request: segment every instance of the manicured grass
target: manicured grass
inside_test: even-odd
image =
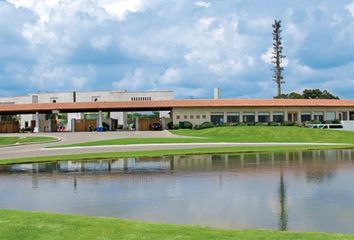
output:
[[[215,154],[240,153],[272,152],[290,152],[299,151],[314,150],[337,149],[350,149],[354,148],[354,145],[336,146],[327,146],[325,145],[321,146],[316,145],[312,146],[265,146],[243,147],[229,147],[207,148],[182,149],[164,150],[142,151],[119,152],[103,153],[94,153],[86,154],[68,155],[39,157],[20,158],[0,160],[0,165],[23,163],[45,162],[56,161],[67,161],[86,160],[109,159],[123,158],[136,157],[158,157],[162,156],[183,155]]]
[[[13,240],[21,239],[22,240],[68,240],[66,239],[85,240],[97,239],[104,240],[108,239],[141,240],[167,240],[171,239],[196,240],[204,239],[202,240],[215,239],[222,240],[226,239],[255,240],[261,239],[284,240],[340,240],[354,239],[354,235],[344,234],[318,233],[285,232],[270,230],[225,230],[215,229],[199,226],[173,225],[142,222],[112,218],[96,217],[36,212],[31,212],[8,210],[0,210],[0,239]]]
[[[294,127],[282,127],[260,126],[236,126],[234,127],[218,127],[200,130],[191,130],[187,129],[181,130],[172,130],[171,132],[176,135],[187,136],[191,138],[141,138],[119,139],[110,139],[101,141],[87,142],[69,145],[56,146],[56,147],[71,146],[87,146],[110,145],[144,144],[150,144],[155,143],[159,144],[168,143],[192,143],[215,142],[293,142],[316,143],[354,143],[354,131],[340,131]]]
[[[214,141],[237,142],[300,142],[323,143],[354,143],[354,131],[329,130],[298,127],[288,127],[254,126],[240,126],[236,127],[220,127],[201,130],[173,130],[172,133],[179,135],[198,137],[205,137]]]
[[[45,142],[49,142],[57,140],[56,138],[50,137],[45,137],[37,136],[39,137],[34,136],[32,137],[0,137],[0,146],[3,146],[17,144],[27,144]]]

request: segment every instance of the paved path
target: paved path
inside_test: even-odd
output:
[[[99,133],[95,132],[73,133],[59,133],[37,134],[0,134],[0,137],[5,136],[52,136],[60,138],[61,141],[54,143],[49,143],[25,145],[0,148],[0,160],[3,159],[27,157],[67,155],[89,153],[112,152],[142,151],[151,150],[184,149],[189,149],[207,147],[213,147],[260,146],[290,146],[323,145],[342,145],[344,144],[308,143],[180,143],[158,144],[140,144],[108,146],[71,147],[65,148],[46,148],[44,147],[66,144],[73,144],[83,142],[122,138],[142,138],[155,137],[164,138],[179,137],[167,131],[156,131],[152,132],[105,132]]]

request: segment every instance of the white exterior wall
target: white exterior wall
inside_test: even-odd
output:
[[[165,100],[174,99],[174,91],[149,91],[133,92],[129,92],[125,91],[96,91],[80,92],[76,92],[76,102],[93,102],[96,98],[98,102],[99,101],[131,101],[138,98],[142,98],[154,100]],[[54,99],[58,103],[67,103],[74,102],[74,92],[55,92],[51,93],[32,93],[25,96],[5,97],[0,97],[0,104],[25,104],[36,103],[38,98],[38,103],[52,103]],[[32,120],[35,120],[35,114],[20,114],[20,120],[21,128],[25,127],[25,121],[30,126]],[[67,131],[71,131],[71,125],[72,119],[83,119],[83,113],[68,113],[68,122],[66,128]],[[110,114],[111,118],[118,119],[118,124],[124,124],[123,112],[111,112]],[[169,112],[161,112],[160,115],[162,117],[167,117]],[[46,115],[40,114],[40,120],[44,120]]]
[[[294,113],[298,113],[298,120],[300,117],[302,112],[311,112],[313,120],[313,112],[324,112],[324,120],[326,120],[326,112],[336,112],[337,120],[339,112],[354,112],[354,107],[345,107],[246,107],[199,107],[195,108],[173,108],[172,117],[174,124],[178,124],[179,122],[188,121],[195,125],[199,125],[205,122],[211,122],[211,113],[224,113],[224,122],[227,123],[227,112],[238,112],[240,117],[240,121],[242,122],[242,113],[249,112],[254,112],[255,114],[261,112],[269,112],[271,116],[273,112],[284,112],[284,121],[287,121],[287,115],[289,112]],[[202,116],[205,115],[205,118]],[[199,116],[199,119],[196,117]],[[193,116],[193,118],[190,117]]]

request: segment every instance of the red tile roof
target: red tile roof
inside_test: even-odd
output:
[[[354,100],[333,100],[311,99],[235,99],[205,100],[189,99],[191,100],[169,100],[147,101],[131,101],[109,102],[90,102],[68,103],[51,103],[29,104],[18,104],[0,105],[0,114],[9,113],[32,113],[37,111],[42,112],[52,112],[52,110],[58,110],[64,112],[86,112],[102,110],[117,111],[138,111],[161,110],[169,110],[173,108],[207,107],[354,107]]]

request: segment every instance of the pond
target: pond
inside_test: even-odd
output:
[[[0,208],[72,213],[100,216],[107,216],[168,223],[195,224],[221,228],[267,228],[283,230],[308,231],[318,231],[354,233],[354,150],[328,150],[324,151],[315,151],[280,153],[209,155],[187,156],[172,156],[157,158],[136,158],[90,161],[74,161],[0,166]]]

